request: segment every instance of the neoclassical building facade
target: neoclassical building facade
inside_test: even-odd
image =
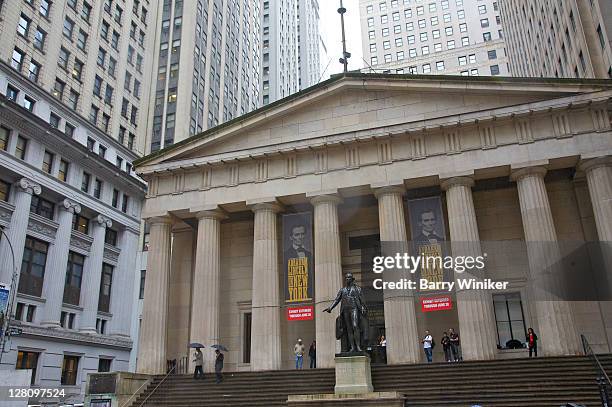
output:
[[[579,334],[584,334],[597,350],[611,351],[610,303],[596,297],[570,301],[534,297],[529,283],[538,278],[549,258],[534,250],[529,242],[612,242],[612,132],[609,112],[612,83],[602,80],[550,80],[507,78],[350,74],[341,75],[136,161],[136,170],[150,184],[143,213],[151,230],[137,370],[144,373],[163,373],[167,360],[187,357],[189,342],[220,343],[228,347],[227,370],[266,370],[292,367],[293,345],[299,337],[307,344],[316,339],[318,367],[331,367],[338,344],[335,338],[335,315],[323,313],[343,283],[342,273],[353,272],[368,295],[375,335],[386,334],[388,364],[424,362],[420,339],[427,328],[437,337],[452,326],[461,334],[464,360],[525,356],[525,349],[513,349],[513,340],[524,344],[526,327],[534,327],[540,338],[540,352],[549,356],[581,353]],[[409,202],[438,196],[445,241],[477,243],[461,247],[464,254],[481,254],[480,241],[522,245],[522,256],[490,258],[486,268],[489,277],[509,281],[506,290],[454,292],[450,311],[423,312],[421,299],[407,290],[372,290],[366,257],[383,242],[406,242],[416,239]],[[305,213],[311,215],[314,267],[313,318],[298,321],[288,318],[282,248],[287,232],[281,225],[284,214]],[[213,351],[205,350],[205,369],[213,369]],[[441,360],[439,345],[434,358]]]

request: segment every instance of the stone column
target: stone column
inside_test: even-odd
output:
[[[251,370],[276,370],[281,368],[280,299],[278,253],[278,243],[276,215],[282,208],[277,203],[260,203],[254,205],[252,209],[255,215],[254,222],[253,280],[252,287],[252,319],[251,342]]]
[[[585,172],[589,191],[593,207],[596,227],[600,242],[612,242],[612,156],[605,157],[597,158],[587,160],[580,164],[580,169]]]
[[[41,325],[51,327],[59,327],[64,290],[71,236],[72,222],[74,214],[79,214],[81,210],[81,206],[77,203],[69,199],[64,199],[59,206],[58,227],[54,243],[49,252],[49,256],[46,269],[43,290],[43,296],[46,300],[43,318]]]
[[[414,301],[414,294],[412,290],[384,290],[384,307],[385,329],[387,344],[387,359],[389,364],[419,363],[421,357]],[[396,252],[408,253],[407,234],[403,201],[404,187],[390,186],[377,189],[374,194],[378,199],[379,225],[382,254],[386,256],[394,256]],[[401,270],[390,270],[388,281],[398,281],[402,278],[412,279],[414,275],[407,271]]]
[[[80,331],[84,333],[96,334],[96,322],[98,310],[98,306],[104,251],[106,227],[112,227],[112,221],[104,215],[99,214],[91,223],[93,227],[92,235],[93,239],[89,255],[86,259],[84,269],[81,293],[81,304],[83,308],[80,325]]]
[[[483,360],[496,358],[496,327],[491,294],[483,291],[469,290],[462,290],[456,287],[456,299],[461,339],[462,356],[464,360]],[[446,180],[441,184],[442,189],[446,191],[446,195],[452,252],[452,256],[470,256],[475,258],[482,255],[479,235],[471,188],[475,185],[473,179],[469,177],[455,177]],[[466,271],[462,273],[455,273],[455,278],[482,280],[485,276],[484,270],[472,272]]]
[[[190,342],[199,342],[208,347],[219,343],[220,291],[220,222],[224,217],[223,213],[219,210],[197,212],[198,221],[197,242],[194,271],[191,309]],[[204,363],[203,368],[205,372],[214,372],[214,354],[210,349],[204,351]]]
[[[32,194],[39,195],[42,191],[41,186],[28,178],[23,178],[13,186],[15,193],[14,204],[15,208],[12,215],[9,227],[5,230],[6,236],[3,236],[0,243],[0,282],[10,286],[15,270],[18,275],[21,266],[29,219],[31,200]],[[12,245],[13,253],[7,241],[7,235]],[[18,285],[18,276],[14,288],[17,289]],[[14,269],[13,266],[13,256],[14,254]]]
[[[612,293],[612,199],[612,156],[606,156],[583,161],[580,165],[580,169],[585,172],[590,196],[593,208],[596,228],[603,257],[603,266],[608,277],[608,285],[607,289],[608,297],[599,302],[601,311],[603,315],[612,315],[612,301],[610,301],[610,293]],[[609,318],[603,318],[603,322],[607,333],[607,338],[612,338],[612,320]],[[612,349],[612,343],[608,343],[609,349]]]
[[[168,313],[168,300],[171,248],[171,241],[172,223],[169,217],[155,217],[147,220],[150,226],[150,239],[147,263],[147,268],[141,327],[139,334],[137,372],[147,374],[163,374],[166,370],[166,332]]]
[[[140,275],[140,269],[136,267],[139,239],[139,233],[127,228],[122,231],[120,243],[120,251],[117,267],[114,273],[113,278],[111,297],[110,310],[113,315],[109,332],[112,335],[124,337],[130,337],[132,309],[132,305],[135,293],[134,288],[135,274]]]
[[[334,367],[334,359],[337,348],[335,336],[335,326],[336,312],[324,314],[323,310],[328,307],[335,298],[338,291],[342,286],[342,274],[339,227],[337,209],[337,205],[341,202],[341,198],[335,195],[321,195],[311,198],[311,202],[314,207],[314,241],[315,251],[314,255],[315,271],[315,321],[317,349],[317,367],[322,368]]]
[[[530,290],[532,294],[531,300],[535,302],[536,314],[539,326],[540,350],[547,356],[578,354],[581,350],[572,314],[570,303],[559,295],[564,289],[556,266],[561,257],[560,251],[557,245],[557,237],[544,180],[546,169],[542,167],[527,167],[513,172],[512,177],[517,183],[522,219],[525,236],[530,272]]]

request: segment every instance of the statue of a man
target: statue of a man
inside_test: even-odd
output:
[[[360,287],[355,284],[355,279],[351,273],[347,273],[345,277],[346,286],[340,289],[333,303],[323,311],[330,313],[341,302],[341,306],[339,319],[346,336],[349,352],[362,352],[361,344],[362,338],[367,336],[367,332],[362,332],[362,327],[368,325],[363,323],[366,318],[367,310],[362,295]]]

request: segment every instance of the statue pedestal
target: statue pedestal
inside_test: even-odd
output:
[[[405,407],[405,396],[398,392],[374,392],[371,378],[370,357],[364,352],[360,353],[346,353],[336,354],[335,361],[335,374],[336,378],[335,393],[331,394],[289,395],[287,402],[288,407]]]
[[[335,374],[336,382],[334,390],[336,394],[360,394],[373,392],[371,376],[370,358],[366,353],[354,354],[356,353],[348,354],[341,353],[336,355],[335,360]]]

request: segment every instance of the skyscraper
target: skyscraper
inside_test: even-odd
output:
[[[500,2],[501,14],[506,32],[507,49],[510,61],[510,73],[515,76],[612,78],[612,3],[608,0],[566,0],[560,1],[504,0]]]
[[[316,83],[320,76],[320,60],[319,5],[317,0],[264,0],[262,14],[262,63],[261,100],[264,105],[297,92]]]
[[[169,146],[196,133],[246,113],[258,107],[260,83],[259,78],[261,48],[260,41],[260,5],[258,1],[242,0],[199,0],[185,3],[181,0],[164,0],[159,2],[157,13],[159,23],[155,33],[155,55],[153,65],[154,77],[150,102],[150,119],[146,143],[148,152]]]
[[[360,13],[363,55],[368,70],[391,73],[485,75],[508,75],[507,61],[498,1],[484,0],[360,0]]]
[[[32,369],[31,384],[47,388],[68,387],[65,403],[82,402],[87,372],[129,369],[134,291],[139,253],[140,212],[146,186],[134,173],[131,164],[144,150],[143,140],[137,136],[145,130],[151,43],[153,38],[147,33],[155,1],[139,0],[91,2],[80,0],[24,0],[9,4],[0,2],[0,57],[0,226],[3,232],[0,238],[0,283],[12,288],[11,324],[21,335],[8,337],[1,358],[1,369]]]
[[[137,136],[146,130],[150,70],[154,37],[150,32],[156,23],[151,16],[155,10],[156,0],[130,0],[126,1],[108,0],[93,2],[85,0],[65,0],[52,2],[48,0],[25,0],[3,5],[1,12],[4,22],[0,47],[0,56],[33,82],[39,85],[72,110],[88,118],[91,123],[137,153],[142,154],[144,150],[143,140]]]

